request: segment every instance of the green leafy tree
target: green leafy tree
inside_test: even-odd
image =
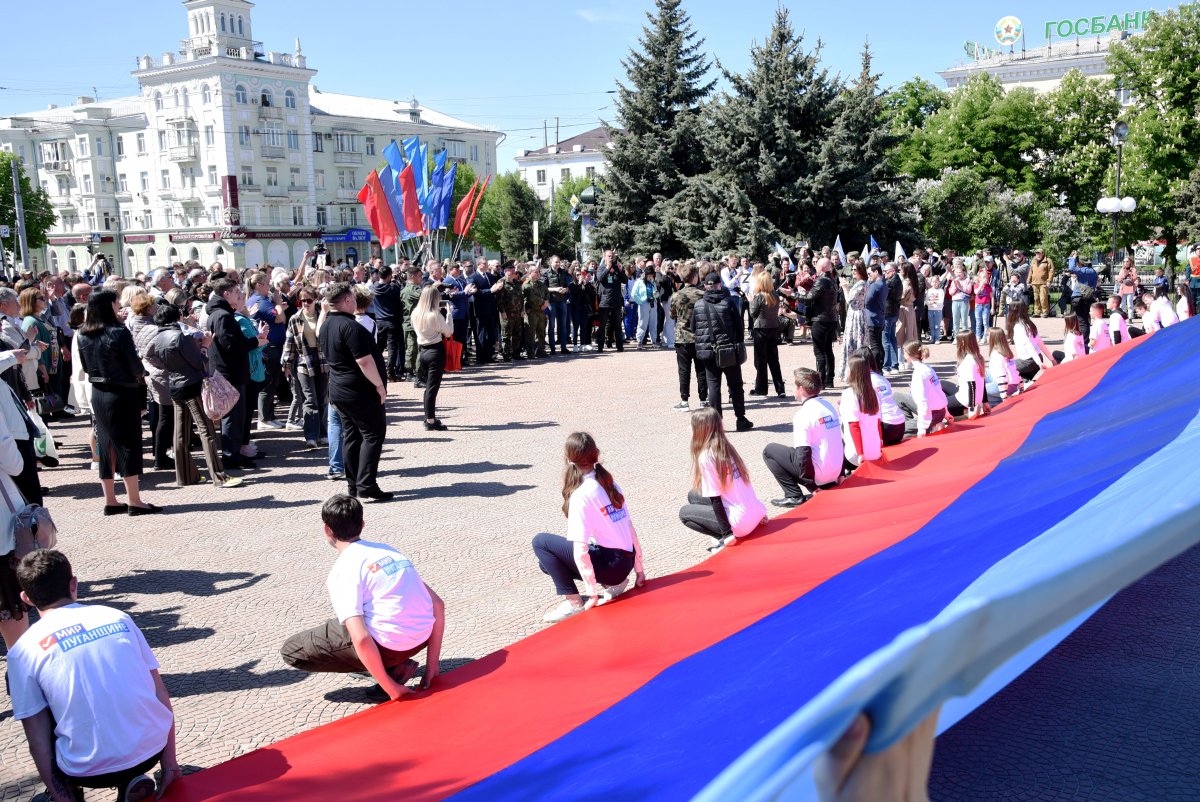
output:
[[[890,91],[883,98],[884,116],[890,131],[899,138],[892,156],[894,166],[901,171],[907,166],[918,164],[922,165],[930,162],[931,154],[927,151],[931,144],[929,138],[913,135],[925,127],[930,118],[949,104],[949,94],[922,78],[913,78]]]
[[[565,180],[556,187],[551,201],[549,218],[544,226],[545,234],[541,251],[547,255],[555,254],[568,259],[574,258],[577,246],[581,238],[581,223],[577,220],[572,220],[572,211],[571,198],[577,198],[591,183],[591,179],[583,176]]]
[[[820,42],[812,52],[805,49],[802,36],[793,29],[787,9],[779,7],[766,41],[751,48],[750,67],[744,75],[723,71],[731,89],[712,105],[712,122],[707,131],[707,151],[715,176],[708,176],[674,206],[679,213],[699,212],[702,218],[711,214],[692,205],[695,198],[710,196],[720,211],[716,224],[707,237],[709,248],[727,249],[737,245],[742,252],[766,253],[774,239],[806,236],[828,199],[813,192],[812,183],[820,168],[820,153],[825,130],[833,121],[839,86],[820,65]]]
[[[1125,240],[1159,236],[1166,240],[1163,258],[1173,265],[1177,254],[1177,238],[1187,210],[1182,198],[1200,156],[1200,124],[1196,123],[1200,105],[1200,5],[1183,3],[1179,8],[1153,15],[1144,33],[1112,46],[1107,61],[1117,86],[1132,91],[1135,105],[1124,115],[1131,129],[1124,151],[1125,158],[1122,193],[1136,198],[1140,207],[1133,215],[1123,216],[1122,228]]]
[[[544,221],[545,206],[528,185],[515,171],[495,177],[486,192],[472,234],[475,240],[489,249],[501,251],[508,257],[527,258],[533,254],[533,220]]]
[[[896,177],[890,155],[898,140],[885,123],[885,104],[879,89],[878,74],[872,73],[870,47],[864,47],[859,76],[837,100],[835,117],[826,130],[817,161],[818,170],[809,188],[810,195],[821,202],[812,210],[806,231],[813,242],[821,245],[832,242],[841,233],[864,238],[869,234],[882,234],[886,241],[903,240],[912,245],[920,239],[907,198],[907,186]]]
[[[1179,190],[1176,210],[1179,216],[1179,235],[1193,244],[1200,243],[1200,167],[1197,167],[1192,173],[1188,182]]]
[[[21,169],[19,157],[11,153],[0,153],[0,224],[11,226],[11,236],[2,243],[9,253],[15,254],[19,249],[13,191],[12,172],[14,167],[19,170],[19,177],[26,230],[27,245],[32,252],[47,246],[47,235],[58,219],[45,190],[32,184],[27,173]]]
[[[935,245],[967,253],[980,248],[1012,246],[1028,248],[1041,237],[1036,223],[1041,222],[1041,210],[1032,191],[1017,192],[1005,186],[996,178],[985,178],[973,169],[945,169],[940,178],[917,180],[914,191],[916,196],[922,230]]]
[[[700,106],[715,84],[707,79],[710,63],[702,51],[703,41],[693,29],[680,0],[656,0],[656,13],[647,13],[648,22],[637,45],[623,62],[628,81],[619,84],[616,101],[617,125],[610,127],[613,147],[609,150],[605,192],[598,205],[594,237],[598,245],[623,250],[660,251],[669,256],[680,256],[686,246],[673,234],[667,201],[682,189],[686,178],[705,172],[706,166],[701,140]]]

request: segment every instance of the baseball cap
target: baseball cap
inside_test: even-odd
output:
[[[721,286],[721,275],[715,271],[713,271],[706,276],[704,282],[704,286]]]

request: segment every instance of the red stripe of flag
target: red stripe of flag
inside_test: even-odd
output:
[[[379,238],[381,246],[385,248],[389,247],[397,241],[399,233],[397,226],[385,197],[383,189],[376,171],[372,169],[368,174],[366,181],[357,196],[359,201],[363,205],[368,220],[373,230]]]

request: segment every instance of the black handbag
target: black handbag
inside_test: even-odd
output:
[[[735,344],[717,345],[714,351],[717,367],[724,369],[744,364],[747,358],[747,352],[744,343],[733,343]]]

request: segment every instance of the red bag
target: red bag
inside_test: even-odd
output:
[[[463,348],[462,344],[455,340],[447,337],[444,341],[445,345],[446,357],[444,372],[459,372],[462,368],[462,352]]]

